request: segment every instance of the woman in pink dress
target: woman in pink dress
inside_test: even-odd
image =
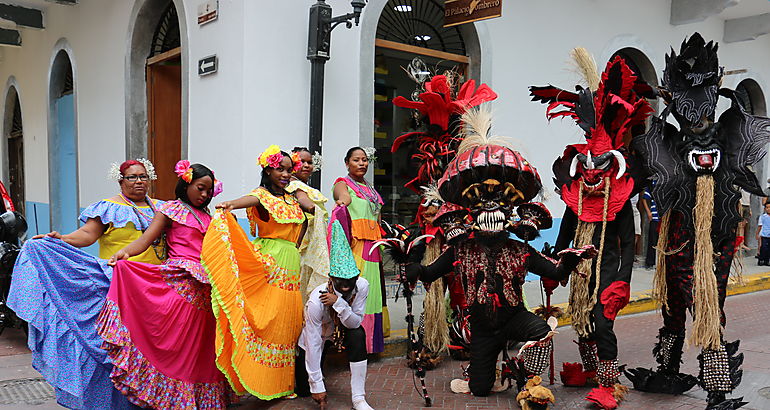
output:
[[[230,401],[231,391],[224,376],[216,367],[214,346],[215,334],[215,322],[211,304],[211,287],[200,261],[202,241],[211,219],[207,209],[212,197],[221,191],[221,185],[215,182],[213,171],[202,165],[180,160],[175,170],[180,177],[175,192],[178,199],[160,205],[150,226],[141,237],[116,253],[109,262],[114,265],[113,278],[106,302],[99,319],[99,333],[105,341],[104,346],[115,365],[110,376],[116,388],[137,405],[159,409],[225,408]],[[165,232],[168,258],[163,265],[153,265],[125,260],[142,252]]]

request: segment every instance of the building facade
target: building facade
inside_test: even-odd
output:
[[[77,212],[92,202],[116,194],[115,182],[105,179],[110,163],[141,156],[153,159],[162,175],[155,188],[159,196],[168,196],[173,164],[181,158],[209,165],[225,185],[224,198],[235,198],[259,184],[257,154],[274,142],[285,149],[308,145],[310,65],[307,59],[309,1],[205,0],[17,0],[11,6],[40,12],[41,28],[22,20],[2,22],[11,35],[0,49],[0,79],[3,83],[3,139],[0,148],[0,176],[29,220],[31,233],[75,229]],[[767,0],[693,2],[684,0],[596,0],[516,2],[503,0],[503,17],[443,28],[443,0],[369,0],[358,27],[334,29],[325,78],[322,190],[328,193],[335,178],[344,175],[344,151],[355,145],[378,147],[378,161],[370,175],[386,201],[384,217],[406,223],[417,199],[401,187],[411,170],[407,153],[389,154],[391,140],[415,126],[408,111],[389,104],[394,95],[409,95],[416,88],[403,69],[418,55],[430,72],[449,70],[490,85],[500,96],[493,105],[496,133],[516,139],[523,154],[538,167],[545,184],[545,200],[557,218],[564,207],[553,192],[549,166],[567,144],[581,140],[580,130],[569,121],[546,122],[543,105],[529,102],[527,86],[551,83],[565,88],[580,82],[577,74],[569,69],[568,54],[573,47],[585,47],[594,55],[600,69],[615,53],[625,56],[644,79],[657,85],[663,72],[665,53],[695,31],[719,43],[720,62],[726,71],[723,86],[739,89],[755,114],[767,114],[770,73],[770,5]],[[198,25],[199,8],[218,3],[218,19]],[[217,72],[199,76],[200,60],[216,55]],[[329,0],[336,16],[352,9],[347,0]],[[770,167],[764,162],[758,169],[763,181]]]

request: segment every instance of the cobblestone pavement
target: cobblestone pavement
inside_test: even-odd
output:
[[[766,313],[770,290],[750,294],[728,297],[726,305],[728,319],[727,340],[741,339],[741,349],[745,354],[743,382],[736,391],[735,397],[743,395],[749,403],[745,409],[770,409],[770,400],[761,394],[770,389],[770,337],[767,331]],[[413,409],[422,406],[422,399],[415,389],[411,370],[405,367],[403,359],[386,359],[370,363],[367,383],[368,401],[375,409]],[[510,391],[485,398],[453,394],[449,389],[450,380],[461,376],[464,363],[447,358],[438,368],[428,373],[426,381],[435,409],[473,409],[518,408],[514,401],[514,393]],[[620,362],[633,366],[652,366],[654,362],[651,352],[661,321],[659,314],[654,312],[618,318],[615,326],[620,342]],[[29,355],[24,345],[23,335],[12,330],[0,336],[0,381],[25,377],[39,377],[29,365]],[[620,409],[705,409],[705,393],[697,387],[683,396],[656,395],[631,391]],[[349,373],[344,363],[331,363],[326,370],[331,409],[350,409]],[[591,408],[583,398],[589,390],[581,388],[565,388],[558,383],[558,374],[556,384],[551,386],[557,399],[554,409],[582,409]],[[293,400],[278,400],[271,402],[261,402],[254,399],[246,399],[236,409],[311,409],[316,407],[310,398],[300,398]],[[563,361],[579,361],[577,350],[572,341],[576,337],[570,328],[560,328],[555,340],[557,371]],[[697,374],[696,348],[685,351],[683,371]],[[54,402],[50,401],[41,406],[0,406],[0,409],[13,408],[55,408]]]
[[[749,403],[745,409],[770,409],[770,398],[762,397],[760,389],[770,390],[770,335],[767,331],[767,304],[770,300],[770,290],[750,294],[728,297],[725,310],[728,316],[727,340],[741,339],[741,349],[745,354],[743,382],[735,392],[734,397],[743,396]],[[369,365],[367,384],[367,398],[370,405],[377,409],[418,409],[423,403],[421,397],[415,390],[411,370],[405,367],[403,359],[386,359]],[[433,409],[472,409],[517,408],[512,391],[485,397],[478,397],[450,393],[449,386],[450,380],[461,376],[464,363],[447,358],[438,368],[429,372],[426,378],[428,391],[433,399]],[[654,362],[651,352],[661,321],[659,313],[652,312],[618,318],[615,327],[620,343],[620,362],[632,367],[643,366],[652,367]],[[576,334],[569,328],[560,328],[555,339],[556,383],[551,387],[557,399],[553,409],[582,409],[593,408],[583,399],[589,389],[563,387],[558,380],[558,371],[564,361],[574,362],[579,360],[578,350],[572,342]],[[697,387],[682,396],[660,395],[631,391],[620,409],[705,409],[705,392]],[[349,374],[344,367],[335,366],[336,370],[328,369],[326,382],[332,410],[350,408]],[[238,408],[310,409],[316,407],[308,397],[269,403],[247,401]],[[697,348],[691,348],[685,351],[682,371],[697,374]],[[623,376],[624,384],[631,385]]]

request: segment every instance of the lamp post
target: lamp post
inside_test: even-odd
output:
[[[354,0],[350,2],[354,12],[332,18],[332,8],[323,0],[318,0],[310,7],[309,22],[309,33],[307,57],[311,64],[310,108],[309,123],[309,151],[322,153],[323,100],[324,96],[324,69],[326,61],[330,59],[330,38],[332,30],[339,25],[344,23],[347,28],[352,28],[353,24],[359,25],[361,13],[366,4],[366,0]],[[310,183],[314,186],[320,186],[320,171],[314,173]]]

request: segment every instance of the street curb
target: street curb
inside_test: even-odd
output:
[[[770,289],[770,272],[765,272],[744,277],[742,283],[734,282],[732,278],[728,285],[727,294],[729,296],[755,292],[758,291]],[[652,297],[652,291],[648,290],[641,292],[636,292],[631,295],[631,299],[628,305],[619,311],[618,316],[622,316],[653,311],[658,309],[659,305]],[[563,316],[559,318],[558,327],[565,326],[571,324],[571,316],[566,313],[567,307],[567,303],[555,305],[565,312]]]
[[[733,282],[728,284],[727,295],[730,296],[755,292],[770,289],[770,272],[765,272],[744,277],[742,283]],[[636,292],[631,295],[631,302],[619,312],[617,316],[622,316],[653,311],[659,308],[657,302],[652,298],[650,289],[649,291]],[[402,357],[406,355],[407,347],[407,338],[406,329],[391,330],[390,337],[385,339],[385,347],[383,352],[379,354],[379,358],[383,358]],[[571,316],[566,314],[567,303],[553,305],[560,308],[565,312],[559,320],[558,325],[559,327],[571,324]]]

